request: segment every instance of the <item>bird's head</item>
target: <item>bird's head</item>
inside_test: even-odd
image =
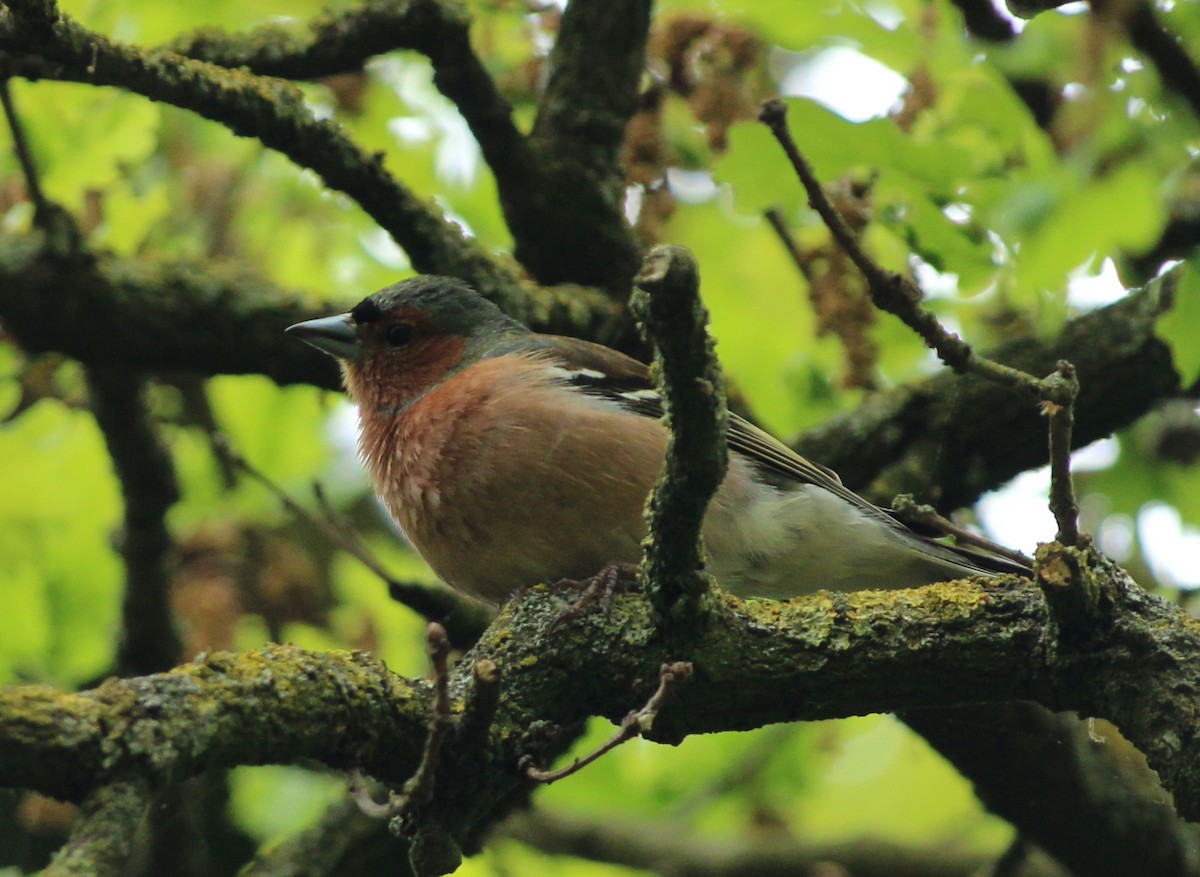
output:
[[[529,331],[461,281],[447,277],[425,275],[400,282],[368,296],[347,313],[296,323],[285,331],[340,360],[348,393],[366,411],[400,411],[442,380],[503,346],[505,341]]]

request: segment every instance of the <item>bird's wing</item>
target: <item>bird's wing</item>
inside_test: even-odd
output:
[[[914,530],[887,510],[874,505],[845,486],[834,471],[806,459],[769,434],[730,411],[727,434],[729,447],[750,461],[768,483],[778,486],[801,484],[814,485],[833,494],[873,518],[910,536],[916,548],[937,556],[952,553],[959,562],[986,572],[1030,573],[1029,566],[981,548],[938,542]],[[562,381],[584,393],[604,398],[637,415],[660,419],[664,413],[662,401],[644,364],[610,348],[583,340],[559,336],[537,335],[535,344],[525,349],[542,349],[552,354],[563,366]]]

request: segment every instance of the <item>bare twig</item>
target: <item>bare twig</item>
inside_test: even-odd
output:
[[[892,509],[904,522],[921,525],[944,535],[951,536],[959,543],[974,546],[1024,565],[1032,565],[1032,558],[1022,552],[998,544],[981,536],[941,515],[930,505],[917,503],[911,494],[900,494],[895,497],[892,504]]]
[[[943,328],[934,315],[919,305],[924,293],[909,276],[886,270],[864,250],[857,236],[831,202],[811,166],[798,148],[786,125],[786,105],[782,100],[772,99],[763,104],[759,118],[777,138],[806,190],[810,206],[817,212],[836,240],[866,279],[871,296],[877,307],[896,316],[912,328],[945,363],[956,371],[980,374],[1035,396],[1039,394],[1038,381],[1032,376],[979,355],[961,337]]]
[[[628,714],[622,721],[617,731],[606,741],[590,753],[573,761],[569,766],[555,770],[542,770],[527,762],[523,765],[526,776],[535,783],[550,784],[577,772],[623,743],[640,735],[651,727],[659,712],[677,686],[691,677],[694,668],[690,662],[676,662],[662,666],[660,673],[659,687],[642,708]]]
[[[805,279],[811,280],[811,271],[808,263],[787,226],[784,216],[778,207],[773,206],[764,211],[764,216],[792,259],[798,270]]]
[[[1079,384],[1073,364],[1061,359],[1055,372],[1044,381],[1045,391],[1043,409],[1049,419],[1049,447],[1051,476],[1050,507],[1058,527],[1057,540],[1064,545],[1073,546],[1079,543],[1078,507],[1073,488],[1070,463],[1074,417],[1074,403],[1079,391]]]
[[[446,629],[434,621],[427,626],[426,639],[427,652],[431,661],[434,695],[429,714],[428,727],[422,754],[416,770],[400,791],[391,791],[386,802],[376,801],[366,786],[365,780],[358,768],[348,774],[348,784],[352,796],[364,814],[376,818],[390,818],[398,825],[432,801],[440,753],[443,744],[453,726],[453,717],[449,693],[450,670],[448,662],[451,646]]]
[[[1058,523],[1060,541],[1069,547],[1078,541],[1077,509],[1071,485],[1069,460],[1074,400],[1079,390],[1073,366],[1060,361],[1055,372],[1043,379],[979,355],[959,336],[946,330],[932,313],[920,305],[924,293],[911,277],[886,270],[863,249],[857,237],[828,197],[810,165],[798,148],[786,124],[786,105],[782,100],[774,99],[763,103],[759,119],[770,128],[791,162],[807,193],[810,206],[818,213],[832,235],[866,278],[873,300],[879,308],[895,315],[911,328],[955,371],[975,373],[1037,399],[1050,416],[1052,483],[1050,505]]]
[[[394,812],[395,792],[389,791],[387,800],[382,802],[375,799],[373,794],[367,783],[367,779],[360,769],[354,768],[347,773],[347,789],[351,799],[362,814],[373,819],[386,819]]]
[[[433,674],[434,698],[430,714],[429,727],[422,756],[417,770],[407,782],[393,807],[393,815],[402,815],[406,812],[425,805],[433,798],[438,761],[443,743],[452,727],[453,718],[449,693],[449,655],[451,647],[445,628],[435,622],[429,624],[427,630],[427,651],[430,658]]]
[[[44,215],[50,207],[41,187],[38,172],[28,142],[12,99],[8,75],[0,75],[0,99],[13,140],[13,148],[24,177],[29,200],[34,204],[35,215]]]

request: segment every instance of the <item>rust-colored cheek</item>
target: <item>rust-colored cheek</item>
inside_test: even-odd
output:
[[[454,336],[436,336],[415,341],[403,350],[383,350],[359,362],[344,363],[343,370],[346,387],[349,394],[366,415],[376,412],[396,411],[404,408],[416,398],[443,379],[448,372],[461,363],[465,346],[464,338]]]

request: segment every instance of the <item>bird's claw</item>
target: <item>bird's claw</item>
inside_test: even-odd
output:
[[[563,579],[553,583],[553,587],[578,591],[577,597],[552,625],[552,630],[573,621],[595,602],[600,601],[606,614],[611,612],[613,597],[619,593],[626,593],[638,589],[637,564],[621,561],[614,561],[607,565],[595,575],[585,580]]]

